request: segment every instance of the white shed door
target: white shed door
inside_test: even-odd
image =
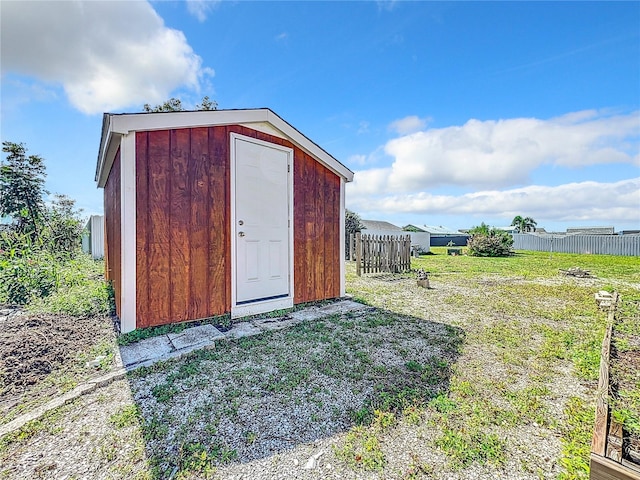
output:
[[[290,150],[267,145],[235,137],[235,230],[236,262],[236,304],[240,304],[289,296],[289,263],[290,259],[289,230],[289,177],[288,170]]]

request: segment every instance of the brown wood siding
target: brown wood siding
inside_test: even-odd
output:
[[[112,284],[115,294],[116,314],[120,316],[121,298],[121,171],[120,150],[118,149],[115,156],[113,164],[104,188],[105,235],[105,278]]]
[[[228,240],[229,212],[229,194],[228,141],[218,144],[225,136],[225,131],[217,132],[218,128],[192,128],[136,133],[137,263],[137,328],[196,319],[222,314],[230,310],[230,272]]]
[[[304,152],[296,149],[294,169],[294,223],[295,227],[294,258],[295,291],[294,304],[337,297],[340,293],[339,223],[340,219],[340,178]]]
[[[208,317],[229,312],[231,307],[230,206],[230,133],[237,133],[294,149],[294,247],[295,303],[338,297],[340,281],[339,234],[339,177],[288,141],[238,125],[231,126],[143,132],[136,133],[137,237],[137,328]]]

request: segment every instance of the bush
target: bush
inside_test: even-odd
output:
[[[468,254],[472,256],[489,257],[499,257],[508,256],[513,253],[512,248],[514,241],[512,236],[508,233],[486,225],[483,223],[480,225],[470,230],[470,237],[467,242]]]

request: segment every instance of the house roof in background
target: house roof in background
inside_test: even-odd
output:
[[[450,228],[442,226],[436,226],[424,225],[423,230],[432,234],[447,235],[461,235],[464,233],[459,231],[450,229]]]
[[[427,231],[423,229],[412,224],[409,224],[403,227],[404,232],[405,231],[416,232],[425,232]]]
[[[581,234],[586,235],[610,235],[615,233],[615,230],[613,226],[597,226],[595,227],[581,227],[567,228],[566,232],[568,236],[569,235]]]
[[[402,228],[385,221],[367,220],[362,219],[361,223],[366,229],[371,230],[385,230],[402,231]]]

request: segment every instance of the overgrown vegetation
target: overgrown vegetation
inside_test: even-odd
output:
[[[0,304],[19,305],[28,305],[35,310],[83,316],[97,314],[108,314],[111,310],[111,291],[102,279],[99,265],[81,252],[82,220],[73,200],[63,195],[55,195],[48,206],[44,200],[44,195],[48,193],[44,188],[46,173],[43,159],[36,155],[26,156],[27,150],[23,144],[3,142],[3,150],[7,155],[0,167],[0,216],[10,218],[13,222],[0,231]]]
[[[469,232],[470,236],[467,242],[468,254],[472,256],[487,257],[502,257],[512,255],[512,248],[514,241],[512,236],[508,233],[494,227],[490,227],[483,223],[473,228]]]

